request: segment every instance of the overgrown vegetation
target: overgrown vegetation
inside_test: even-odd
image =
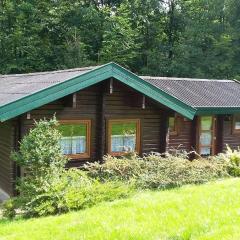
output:
[[[58,123],[55,118],[48,121],[41,120],[35,124],[35,128],[31,129],[29,134],[24,137],[20,146],[19,152],[12,154],[13,158],[25,171],[25,176],[19,179],[17,185],[17,189],[21,195],[4,203],[4,210],[3,212],[6,217],[14,217],[16,210],[20,211],[24,216],[41,216],[51,214],[56,214],[88,207],[103,201],[109,201],[128,196],[131,192],[131,188],[119,182],[112,182],[100,183],[98,180],[88,177],[85,172],[75,169],[65,170],[65,166],[67,159],[62,153],[59,143],[61,135],[57,129]]]
[[[39,216],[43,216],[51,214],[58,214],[81,209],[92,206],[104,201],[110,201],[129,196],[134,190],[143,189],[163,189],[175,187],[179,187],[186,184],[198,184],[207,182],[211,180],[232,176],[240,176],[240,151],[228,149],[226,153],[214,157],[202,158],[190,161],[187,153],[164,154],[165,156],[155,153],[140,157],[133,153],[124,156],[119,158],[106,156],[104,164],[94,163],[90,163],[86,165],[84,170],[74,169],[64,169],[67,159],[63,154],[59,143],[61,136],[57,128],[58,123],[55,118],[48,121],[43,119],[35,123],[35,127],[22,140],[19,151],[12,154],[13,159],[25,170],[25,175],[18,180],[17,185],[17,189],[20,193],[17,197],[5,202],[3,206],[3,213],[6,218],[14,218],[17,212],[26,217]]]
[[[187,154],[172,155],[168,153],[165,157],[158,154],[151,154],[143,157],[143,158],[133,155],[129,158],[124,157],[119,159],[111,156],[106,156],[104,164],[95,163],[91,163],[86,166],[89,176],[98,179],[103,182],[109,181],[109,179],[113,180],[122,181],[133,184],[138,188],[149,189],[163,189],[173,187],[178,187],[187,184],[197,184],[206,182],[215,179],[229,176],[228,171],[228,163],[223,156],[213,157],[206,159],[202,158],[197,160],[189,161]]]
[[[225,155],[223,155],[225,158],[225,160],[228,164],[228,171],[230,175],[238,177],[240,176],[240,148],[233,150],[228,146],[227,145],[227,150]]]

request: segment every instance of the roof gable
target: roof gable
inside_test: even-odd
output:
[[[190,106],[173,96],[172,96],[148,82],[122,67],[114,63],[108,63],[108,64],[95,68],[86,69],[86,71],[82,71],[73,76],[73,75],[63,78],[62,81],[58,79],[57,81],[53,79],[54,82],[50,85],[48,80],[45,87],[39,90],[34,89],[33,93],[29,94],[23,91],[15,94],[21,94],[20,98],[16,98],[9,102],[1,104],[0,101],[0,121],[5,121],[48,103],[85,88],[102,81],[112,77],[140,92],[147,96],[168,107],[188,118],[193,119],[196,112],[195,108]],[[1,91],[2,91],[3,80],[5,76],[3,76],[0,81]],[[27,74],[24,76],[31,76],[31,74]],[[8,94],[8,88],[5,93]],[[44,75],[44,73],[38,73]],[[19,75],[15,75],[16,78]]]

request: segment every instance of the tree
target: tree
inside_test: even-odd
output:
[[[18,73],[59,69],[78,67],[89,65],[101,64],[106,62],[115,61],[129,68],[136,73],[152,75],[215,78],[240,78],[240,65],[239,61],[240,51],[239,0],[233,0],[104,0],[67,0],[51,1],[1,0],[0,5],[0,73]]]
[[[136,57],[139,49],[139,46],[136,41],[137,33],[133,28],[131,24],[130,18],[129,11],[125,3],[121,4],[117,11],[113,11],[110,9],[108,9],[109,15],[104,26],[102,48],[100,54],[100,61],[107,62],[111,59],[111,61],[114,61],[125,66],[130,66]]]

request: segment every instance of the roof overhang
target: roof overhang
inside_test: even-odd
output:
[[[216,115],[223,114],[221,115],[227,114],[231,114],[240,113],[240,107],[198,107],[196,113],[196,115]]]
[[[0,121],[2,122],[10,119],[30,111],[43,105],[49,103],[58,99],[95,84],[112,77],[125,84],[131,87],[141,93],[151,98],[177,112],[187,118],[193,119],[198,109],[192,107],[145,81],[133,73],[115,63],[109,63],[99,67],[66,81],[47,88],[24,97],[15,101],[2,106],[0,106]]]

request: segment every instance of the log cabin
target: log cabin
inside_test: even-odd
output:
[[[79,167],[85,162],[100,161],[105,154],[120,156],[129,151],[134,151],[141,155],[145,153],[156,152],[163,153],[172,149],[176,149],[188,151],[195,150],[201,155],[214,155],[222,152],[227,144],[234,148],[240,145],[240,83],[234,80],[218,80],[139,76],[114,63],[109,63],[105,65],[49,72],[8,75],[0,75],[0,188],[3,196],[13,196],[15,179],[21,175],[21,170],[10,158],[11,151],[18,149],[20,141],[33,125],[35,120],[50,118],[55,114],[60,123],[59,129],[62,133],[61,146],[64,154],[68,155],[69,159],[68,167]]]

